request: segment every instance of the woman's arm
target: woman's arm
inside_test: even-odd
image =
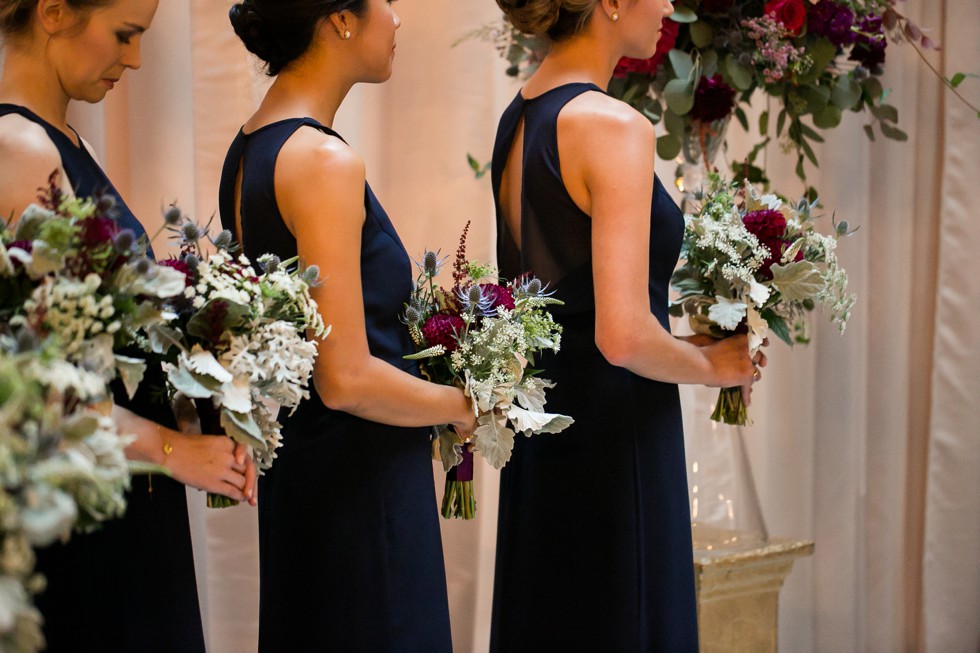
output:
[[[165,427],[119,406],[113,406],[112,416],[120,433],[135,434],[136,440],[126,448],[127,458],[163,466],[169,469],[175,479],[184,484],[206,491],[223,495],[236,500],[256,504],[254,463],[246,447],[224,436],[185,434]]]
[[[364,203],[365,173],[363,162],[348,146],[337,139],[312,129],[300,129],[284,145],[276,165],[275,189],[281,212],[297,242],[300,259],[307,265],[318,265],[324,282],[311,292],[331,327],[330,336],[321,342],[313,377],[318,393],[327,406],[384,424],[412,427],[451,423],[467,432],[475,426],[475,419],[468,400],[458,388],[431,383],[415,377],[371,355],[367,340],[361,282],[361,236],[365,215]]]
[[[655,132],[648,120],[624,104],[597,93],[586,93],[571,101],[558,118],[559,150],[565,184],[576,203],[592,217],[593,272],[596,297],[596,344],[610,363],[627,368],[640,376],[661,381],[724,387],[750,384],[754,371],[745,336],[733,336],[702,347],[674,338],[660,324],[650,310],[648,289],[649,277],[650,205],[653,193]]]

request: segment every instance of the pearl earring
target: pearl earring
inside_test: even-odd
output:
[[[616,22],[619,20],[619,16],[618,11],[614,11],[610,16],[610,18],[612,22]]]
[[[343,35],[343,39],[348,41],[351,37],[351,33],[349,29],[348,29],[344,31]]]

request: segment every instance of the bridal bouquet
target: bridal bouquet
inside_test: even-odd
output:
[[[493,268],[465,260],[465,245],[468,224],[462,235],[453,270],[453,287],[447,291],[434,282],[445,259],[440,260],[436,252],[426,251],[418,266],[420,270],[412,297],[402,313],[418,352],[405,358],[421,361],[423,373],[433,382],[461,387],[470,399],[478,422],[472,443],[465,443],[447,426],[436,427],[440,456],[448,475],[442,508],[443,517],[474,518],[476,506],[473,491],[473,452],[479,452],[496,469],[504,467],[511,457],[516,434],[559,433],[574,422],[569,416],[545,413],[545,390],[554,384],[535,375],[534,355],[545,350],[560,351],[561,328],[545,307],[562,303],[548,294],[538,279],[526,276],[501,284]]]
[[[73,198],[61,193],[54,176],[40,197],[40,204],[27,207],[14,229],[4,228],[0,234],[0,323],[12,327],[29,327],[41,337],[56,336],[67,360],[101,376],[106,383],[119,376],[130,396],[134,394],[147,367],[144,358],[125,356],[119,353],[136,344],[139,330],[163,322],[164,301],[183,292],[184,276],[170,268],[155,264],[146,257],[147,241],[136,238],[132,231],[120,228],[113,216],[114,202],[111,196],[96,198]]]
[[[42,648],[41,618],[31,596],[43,588],[44,578],[35,573],[34,547],[42,547],[69,536],[72,530],[90,530],[102,521],[123,515],[130,470],[124,451],[130,440],[117,433],[113,420],[88,406],[109,398],[103,376],[68,361],[55,336],[39,340],[30,330],[19,330],[16,335],[0,335],[0,552],[0,650],[32,653]]]
[[[183,291],[183,276],[146,258],[146,242],[117,225],[112,197],[76,198],[62,194],[53,177],[36,204],[27,208],[15,224],[0,224],[0,556],[0,650],[32,653],[42,648],[41,618],[31,597],[43,587],[43,578],[34,572],[34,549],[68,537],[72,530],[92,530],[100,522],[122,515],[131,472],[150,468],[125,459],[125,449],[131,438],[118,434],[114,422],[99,409],[113,398],[106,384],[118,377],[132,396],[145,371],[145,360],[116,353],[136,345],[139,329],[163,322],[163,301]]]
[[[789,345],[808,342],[806,317],[818,304],[828,311],[830,320],[843,332],[856,298],[847,292],[847,273],[839,266],[835,251],[838,238],[849,233],[846,222],[835,225],[834,235],[819,234],[814,228],[814,204],[803,200],[791,206],[774,195],[757,196],[751,184],[730,182],[712,174],[708,188],[696,196],[702,203],[697,214],[687,215],[681,256],[686,260],[672,276],[672,285],[680,295],[670,308],[672,316],[688,315],[694,331],[718,337],[746,330],[753,355],[771,332]],[[740,388],[722,388],[712,419],[730,424],[746,424],[747,414]]]
[[[724,139],[726,127],[733,115],[748,132],[749,124],[745,109],[757,89],[773,100],[773,109],[762,112],[759,121],[759,144],[749,154],[750,165],[761,150],[774,136],[797,153],[796,175],[805,180],[804,161],[818,164],[812,144],[824,140],[818,130],[836,128],[846,111],[862,112],[870,117],[865,129],[869,138],[874,138],[874,125],[886,137],[899,140],[908,138],[897,126],[898,111],[886,101],[888,94],[882,84],[887,43],[909,42],[915,48],[938,48],[926,34],[897,10],[897,0],[675,0],[673,18],[664,21],[656,53],[650,60],[621,59],[608,90],[610,94],[632,105],[654,123],[663,122],[667,132],[657,138],[658,155],[667,161],[682,154],[689,163],[709,162]],[[476,31],[475,35],[491,41],[510,64],[507,74],[521,78],[531,74],[547,51],[547,42],[520,34],[505,24]],[[741,175],[747,166],[754,181],[762,181],[764,170],[740,162],[735,166]]]
[[[205,229],[185,218],[175,206],[165,212],[165,223],[180,245],[179,256],[160,262],[180,274],[182,294],[169,303],[171,321],[146,329],[146,346],[153,352],[164,357],[170,389],[196,401],[203,433],[223,432],[236,441],[250,446],[259,472],[271,466],[281,442],[281,426],[277,421],[278,405],[294,409],[309,396],[308,385],[317,351],[316,343],[304,338],[308,331],[319,338],[329,333],[308,290],[318,279],[317,267],[298,268],[296,259],[281,261],[273,255],[260,256],[257,269],[245,256],[233,256],[236,248],[231,233],[225,230],[212,240]],[[238,503],[220,495],[208,494],[209,507],[226,507]],[[217,250],[206,256],[200,244],[207,238]]]

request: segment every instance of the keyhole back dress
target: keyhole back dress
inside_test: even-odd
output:
[[[387,426],[327,407],[311,386],[311,395],[292,416],[283,415],[283,445],[273,466],[259,481],[260,605],[259,650],[265,653],[312,651],[435,653],[452,651],[446,581],[430,451],[429,429]],[[243,253],[254,260],[267,252],[286,260],[297,255],[297,244],[279,212],[274,181],[276,161],[285,142],[300,128],[311,128],[341,139],[337,133],[309,117],[274,122],[247,134],[240,132],[231,145],[223,169],[219,197],[222,225],[235,232],[235,185],[241,169],[240,210]],[[412,290],[411,262],[391,222],[369,186],[364,185],[366,216],[362,231],[360,266],[367,338],[371,354],[411,374],[419,376],[418,364],[402,358],[415,350],[406,327],[397,320]]]
[[[166,476],[155,475],[151,486],[147,475],[133,476],[124,517],[106,522],[94,533],[74,534],[67,544],[57,543],[37,551],[37,569],[47,577],[47,588],[35,598],[43,617],[48,652],[89,650],[109,653],[138,651],[168,653],[201,653],[205,651],[184,485]],[[0,103],[0,115],[17,114],[43,127],[59,152],[63,169],[77,197],[110,194],[116,201],[116,221],[121,228],[131,229],[138,238],[147,234],[81,140],[76,144],[64,133],[23,106]],[[136,395],[130,400],[117,382],[113,385],[116,403],[168,428],[177,428],[169,406],[152,395],[166,385],[162,368],[150,366]]]
[[[492,162],[492,181],[497,210],[497,253],[502,276],[512,277],[528,271],[545,281],[566,304],[555,308],[555,317],[564,327],[561,352],[541,360],[544,376],[558,383],[549,392],[547,410],[572,415],[577,422],[561,434],[518,438],[511,462],[502,472],[490,651],[501,653],[532,651],[578,651],[683,653],[698,650],[691,533],[680,403],[677,386],[644,378],[607,362],[595,344],[595,291],[592,272],[591,218],[578,208],[563,185],[558,150],[557,117],[566,104],[585,92],[603,92],[593,84],[575,83],[559,86],[529,100],[519,93],[500,119]],[[649,294],[651,311],[668,331],[668,284],[679,255],[684,218],[657,178],[650,208],[651,221]],[[522,118],[524,122],[520,249],[504,217],[499,195],[505,165]]]

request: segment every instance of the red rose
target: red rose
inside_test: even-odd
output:
[[[770,0],[765,5],[764,12],[783,24],[786,29],[793,35],[799,35],[806,22],[806,12],[804,0]]]
[[[443,313],[432,315],[422,327],[422,332],[429,346],[442,345],[448,353],[454,351],[458,348],[457,335],[462,333],[465,325],[460,316]]]
[[[623,57],[616,66],[613,76],[619,78],[625,77],[630,73],[644,74],[652,77],[675,44],[679,32],[680,24],[668,19],[663,21],[662,28],[655,54],[650,59],[635,59]]]

